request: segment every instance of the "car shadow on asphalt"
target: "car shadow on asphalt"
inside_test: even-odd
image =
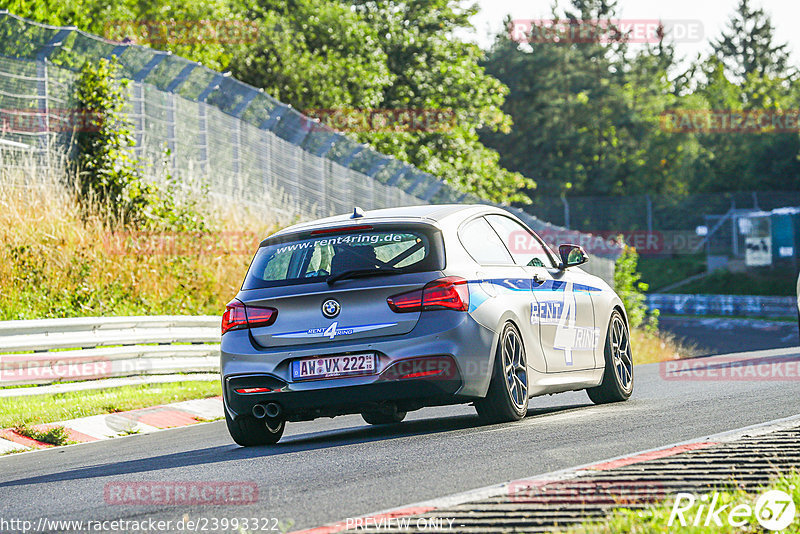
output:
[[[166,469],[203,465],[248,459],[256,459],[371,442],[476,429],[488,429],[502,425],[485,425],[474,415],[458,415],[424,419],[417,419],[393,425],[353,427],[287,436],[276,445],[244,448],[232,444],[132,460],[88,466],[65,471],[1,482],[0,487],[5,487],[117,476],[138,473],[156,472]],[[570,405],[529,408],[528,418],[574,410],[590,406]],[[92,444],[78,446],[90,448]]]

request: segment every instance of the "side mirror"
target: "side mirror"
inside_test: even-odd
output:
[[[588,262],[588,256],[584,249],[581,246],[572,244],[563,244],[559,246],[559,253],[561,260],[561,265],[558,267],[563,270],[567,268],[581,265]]]

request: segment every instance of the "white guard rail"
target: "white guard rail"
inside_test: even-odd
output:
[[[150,316],[145,317],[101,317],[8,321],[0,321],[0,387],[144,375],[165,375],[179,373],[206,373],[219,371],[220,316]]]

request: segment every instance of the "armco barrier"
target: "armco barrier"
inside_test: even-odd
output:
[[[179,373],[205,373],[218,371],[219,364],[220,318],[216,316],[155,316],[151,317],[120,317],[29,320],[0,322],[0,386],[23,385],[142,375],[157,375]]]
[[[647,298],[647,304],[650,309],[659,309],[662,314],[739,316],[748,317],[792,317],[798,315],[797,301],[795,297],[734,295],[709,295],[701,294],[697,295],[677,294],[649,294]]]

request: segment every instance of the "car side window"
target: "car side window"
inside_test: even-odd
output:
[[[546,245],[534,234],[528,229],[511,218],[500,215],[487,215],[486,218],[508,248],[516,264],[524,266],[553,268],[554,266],[551,256],[546,249]]]
[[[498,235],[484,218],[480,217],[469,222],[460,229],[459,233],[459,237],[463,246],[475,261],[483,265],[513,265],[514,261]]]

